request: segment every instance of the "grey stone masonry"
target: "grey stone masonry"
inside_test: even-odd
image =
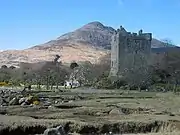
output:
[[[142,73],[141,80],[138,81],[142,81],[148,78],[146,72],[148,72],[147,67],[148,67],[151,55],[151,47],[152,33],[143,33],[143,31],[141,30],[137,33],[135,33],[127,32],[121,25],[119,30],[118,28],[117,30],[112,37],[111,50],[111,67],[110,76],[113,77],[119,78],[123,77],[130,82],[137,83],[133,81],[137,81],[137,77],[138,77],[140,78],[139,74],[140,76]]]

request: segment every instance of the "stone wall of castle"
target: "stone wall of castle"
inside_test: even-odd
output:
[[[122,27],[116,31],[116,32],[112,38],[111,59],[111,69],[110,76],[113,77],[118,78],[122,78],[126,79],[129,83],[140,85],[141,83],[145,83],[149,78],[149,73],[150,73],[148,69],[150,63],[151,51],[151,46],[152,34],[150,33],[143,33],[141,29],[138,33],[132,33],[128,32]]]

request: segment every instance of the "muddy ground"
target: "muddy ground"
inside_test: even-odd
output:
[[[169,92],[165,93],[147,92],[128,91],[118,90],[99,90],[88,88],[79,88],[79,89],[52,91],[40,91],[34,90],[29,94],[35,95],[39,98],[47,99],[49,104],[40,103],[39,105],[27,106],[14,105],[8,106],[0,106],[0,135],[25,135],[42,134],[46,128],[55,127],[59,125],[63,125],[67,133],[90,134],[106,134],[111,132],[114,134],[135,134],[140,133],[144,134],[161,135],[167,133],[174,135],[176,134],[180,134],[180,95],[176,95]]]

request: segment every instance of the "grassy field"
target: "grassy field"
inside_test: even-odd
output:
[[[0,115],[0,126],[0,130],[0,134],[5,135],[8,130],[11,135],[20,134],[27,134],[27,132],[33,134],[37,133],[41,133],[48,127],[53,127],[61,124],[65,126],[66,131],[71,132],[75,132],[81,134],[87,134],[93,132],[97,134],[102,134],[112,132],[115,134],[133,134],[138,133],[144,135],[144,134],[151,135],[173,135],[180,134],[180,96],[169,92],[165,93],[147,92],[128,91],[118,90],[99,90],[88,88],[81,88],[77,89],[68,90],[60,91],[32,91],[31,93],[36,95],[40,97],[47,98],[52,104],[49,106],[45,106],[43,103],[37,106],[30,107],[14,106],[5,107],[1,107],[1,111],[5,111],[7,115]]]

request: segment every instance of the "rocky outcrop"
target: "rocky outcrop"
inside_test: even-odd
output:
[[[45,130],[43,135],[67,135],[65,132],[64,128],[62,127],[64,126],[59,126],[55,128],[50,128]]]

